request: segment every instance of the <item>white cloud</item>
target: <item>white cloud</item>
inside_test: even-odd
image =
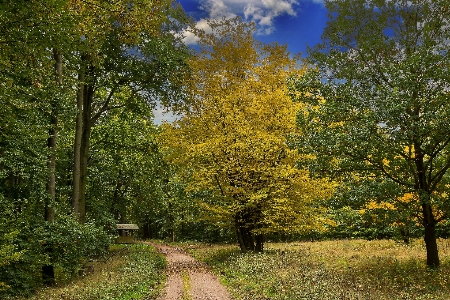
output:
[[[240,15],[244,17],[246,21],[253,21],[258,27],[257,34],[264,35],[268,35],[275,31],[274,22],[275,18],[286,14],[292,16],[296,16],[296,7],[299,3],[298,0],[200,0],[200,4],[199,9],[207,13],[209,19],[219,19],[223,17],[231,18],[237,15]],[[185,43],[190,44],[195,44],[196,42],[195,36],[191,33],[186,33]],[[208,31],[206,19],[200,19],[197,23],[197,27]],[[324,1],[322,0],[311,0],[314,1]]]
[[[225,17],[231,17],[235,16],[235,14],[231,12],[230,8],[226,0],[225,1],[221,0],[202,0],[201,3],[200,9],[209,13],[209,18],[214,19]]]
[[[196,44],[198,39],[195,34],[190,31],[185,31],[184,34],[184,43],[188,45],[194,45]],[[196,24],[196,28],[201,29],[208,33],[212,31],[211,30],[208,24],[206,19],[200,19]]]
[[[266,8],[268,8],[273,15],[276,16],[286,13],[292,16],[296,16],[296,13],[293,7],[294,4],[298,4],[298,2],[294,0],[289,1],[289,0],[285,1],[275,0],[262,0],[262,2]]]
[[[255,22],[258,26],[257,34],[264,35],[268,35],[272,33],[275,29],[273,24],[276,17],[286,14],[293,16],[296,16],[296,12],[294,7],[298,4],[297,0],[263,0],[256,3],[252,2],[247,5],[244,10],[244,16],[246,20]]]

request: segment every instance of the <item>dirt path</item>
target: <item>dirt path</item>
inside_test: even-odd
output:
[[[181,249],[161,244],[148,243],[157,248],[159,252],[165,255],[168,263],[168,279],[166,285],[166,294],[157,300],[233,300],[226,289],[211,272],[206,265],[194,259]]]

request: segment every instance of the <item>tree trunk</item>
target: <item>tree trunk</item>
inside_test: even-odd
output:
[[[415,161],[417,172],[417,179],[416,189],[422,205],[423,220],[423,224],[425,231],[424,238],[427,254],[427,266],[430,268],[438,268],[440,264],[437,245],[435,227],[437,222],[434,216],[431,204],[431,192],[427,180],[425,171],[424,156],[420,143],[416,142],[414,143],[415,157]]]
[[[77,98],[77,108],[76,125],[74,147],[74,162],[73,169],[72,192],[72,208],[73,212],[79,220],[80,212],[80,204],[79,200],[80,196],[80,187],[81,165],[81,145],[83,126],[83,109],[84,87],[85,87],[84,80],[84,71],[82,67],[78,76],[79,85],[78,89]]]
[[[83,109],[82,113],[83,125],[80,152],[80,177],[79,200],[79,220],[82,225],[85,221],[86,211],[86,194],[87,174],[90,142],[91,126],[92,128],[91,117],[91,110],[93,95],[94,93],[92,85],[85,85],[85,91],[83,99]]]
[[[426,247],[427,257],[427,266],[434,269],[439,267],[440,263],[437,244],[436,237],[435,227],[436,223],[435,219],[433,215],[432,208],[430,204],[424,203],[426,204],[422,204],[423,213],[424,217],[424,224],[425,232],[424,239]]]
[[[238,241],[242,252],[251,251],[257,251],[257,247],[256,247],[254,234],[252,232],[252,228],[249,228],[248,223],[245,218],[241,218],[237,217],[235,221],[236,225],[236,229]],[[262,248],[262,243],[261,246]]]
[[[264,248],[263,250],[264,242],[264,236],[261,234],[260,234],[256,236],[256,240],[255,251],[258,252],[263,252]]]
[[[44,215],[45,221],[53,222],[55,218],[54,202],[56,197],[56,177],[55,173],[56,169],[56,144],[58,120],[57,114],[58,114],[57,104],[56,104],[59,99],[53,99],[51,111],[50,122],[49,136],[47,141],[47,145],[50,153],[47,161],[47,165],[49,173],[46,188],[48,195],[45,204],[45,208]],[[56,82],[61,88],[62,82],[62,56],[57,49],[52,50],[55,63],[55,68]],[[42,267],[42,276],[45,285],[55,285],[54,267],[50,264]],[[53,249],[53,245],[45,245],[45,251],[49,254],[51,262]]]
[[[245,244],[243,235],[242,234],[241,228],[239,220],[235,220],[236,230],[237,237],[241,252],[245,253],[247,250],[246,244]]]
[[[83,53],[81,60],[81,64],[78,81],[79,81],[79,87],[77,97],[77,109],[76,130],[74,148],[74,159],[73,182],[72,203],[73,211],[82,225],[85,221],[86,211],[86,193],[87,171],[89,144],[92,123],[91,120],[91,113],[94,91],[93,82],[84,82],[88,79],[92,79],[93,75],[93,67],[91,64],[87,70],[86,66],[89,62],[89,57]]]

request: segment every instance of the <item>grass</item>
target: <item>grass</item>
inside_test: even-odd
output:
[[[151,247],[143,244],[136,244],[132,245],[115,245],[111,246],[110,252],[106,260],[93,263],[94,272],[77,278],[71,282],[60,283],[55,287],[51,287],[40,290],[30,299],[37,300],[65,299],[76,300],[91,300],[106,299],[123,300],[152,299],[156,298],[162,288],[162,284],[165,279],[164,271],[166,264],[166,260]]]
[[[182,300],[192,300],[190,293],[191,288],[191,284],[189,274],[185,271],[183,271],[182,274],[183,287],[183,291]]]
[[[329,299],[450,299],[450,240],[439,240],[439,248],[441,260],[441,269],[433,271],[425,267],[426,255],[424,243],[418,240],[409,245],[388,241],[341,240],[317,242],[267,244],[265,253],[260,254],[254,253],[241,254],[236,246],[215,246],[197,245],[186,247],[193,256],[209,264],[220,277],[223,283],[227,285],[236,300]]]

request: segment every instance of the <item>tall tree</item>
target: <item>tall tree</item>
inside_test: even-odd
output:
[[[1,147],[0,152],[8,153],[20,144],[20,148],[31,150],[28,155],[20,155],[7,159],[10,163],[2,164],[9,178],[5,185],[11,187],[15,186],[19,187],[18,192],[11,195],[4,193],[9,203],[8,207],[13,207],[14,217],[10,224],[20,220],[25,224],[34,219],[35,224],[43,220],[53,222],[55,218],[56,177],[55,173],[56,155],[57,116],[60,108],[64,106],[64,89],[62,83],[62,57],[55,47],[65,49],[65,34],[55,34],[54,27],[59,26],[59,33],[70,32],[71,22],[67,22],[67,14],[60,9],[65,6],[66,0],[55,0],[44,3],[37,1],[16,1],[8,3],[1,3],[1,12],[0,19],[2,24],[1,33],[2,37],[1,48],[2,81],[9,83],[1,87],[2,96],[1,102],[6,114],[2,121],[6,123],[4,134],[5,142]],[[35,157],[40,159],[47,155],[47,170],[41,170],[42,162],[26,163],[31,172],[47,176],[47,180],[35,179],[34,195],[30,197],[25,187],[30,179],[27,170],[13,167],[28,157]],[[28,130],[16,137],[8,116],[10,112],[17,123]],[[43,276],[50,284],[53,280],[53,267],[49,265],[43,267]],[[28,215],[24,211],[20,205],[16,206],[11,204],[20,202],[19,198],[29,202]],[[22,109],[21,118],[16,112]],[[42,140],[47,138],[47,146]],[[51,246],[43,247],[50,251]]]
[[[372,185],[378,178],[396,192],[397,198],[411,192],[413,201],[398,203],[419,216],[424,229],[424,237],[427,253],[427,264],[430,268],[439,266],[439,259],[435,228],[437,223],[448,218],[449,199],[443,193],[448,191],[450,160],[450,104],[448,97],[450,78],[448,42],[450,37],[449,1],[402,1],[339,0],[326,2],[329,13],[329,20],[323,36],[323,43],[309,53],[308,62],[314,66],[304,76],[294,77],[289,81],[292,99],[305,103],[305,109],[298,114],[298,126],[309,134],[298,137],[298,148],[301,153],[317,157],[311,163],[314,174],[328,176],[340,176],[354,174],[346,178],[366,178]]]
[[[148,107],[159,101],[166,105],[182,100],[176,94],[185,70],[184,60],[188,53],[178,33],[189,23],[180,6],[173,1],[96,1],[60,0],[38,1],[19,0],[15,1],[0,1],[0,104],[2,111],[0,123],[0,219],[9,221],[0,223],[0,232],[6,236],[0,240],[0,254],[9,264],[0,264],[0,274],[13,289],[30,292],[29,288],[41,279],[32,277],[42,268],[41,263],[49,264],[48,274],[53,277],[50,264],[58,264],[58,257],[46,251],[64,230],[86,230],[90,225],[73,224],[67,216],[71,209],[65,205],[70,184],[57,179],[63,169],[73,169],[68,148],[75,132],[76,99],[79,104],[80,120],[78,132],[82,138],[75,152],[79,158],[75,165],[79,171],[77,177],[84,176],[78,187],[86,187],[90,128],[99,122],[108,110],[126,107],[132,111],[150,115],[148,108],[142,109],[141,102]],[[83,223],[85,212],[84,195],[90,192],[86,189],[75,201],[82,213],[77,213]],[[76,255],[86,255],[93,251],[86,251],[84,241],[77,244]],[[56,145],[56,136],[61,133],[67,136],[57,138],[65,145]],[[21,254],[19,259],[9,253],[10,249]],[[58,209],[68,209],[58,216],[54,211]],[[12,271],[21,278],[5,275]],[[60,165],[63,160],[69,167]],[[88,229],[83,236],[90,236]],[[19,274],[15,268],[22,268]]]
[[[72,207],[82,224],[85,219],[87,170],[90,144],[91,129],[107,110],[136,106],[137,102],[142,101],[152,106],[158,101],[165,105],[173,104],[184,98],[180,92],[181,80],[186,73],[184,61],[188,54],[187,49],[181,41],[181,32],[189,23],[180,6],[169,0],[155,2],[143,1],[120,1],[112,3],[101,1],[75,1],[71,4],[73,10],[78,12],[81,23],[79,25],[80,51],[78,76],[77,117],[74,147],[74,161]],[[120,96],[126,93],[128,98]]]
[[[319,213],[309,206],[317,197],[325,196],[329,188],[323,181],[309,180],[307,171],[296,169],[295,162],[299,157],[287,145],[287,136],[295,132],[295,111],[298,106],[287,97],[285,81],[288,75],[297,70],[296,60],[291,58],[285,47],[274,44],[263,44],[253,39],[254,25],[244,23],[238,18],[209,22],[213,33],[198,32],[200,52],[189,62],[194,74],[187,90],[193,97],[191,105],[182,118],[171,127],[167,126],[165,135],[170,147],[181,149],[182,153],[176,151],[173,158],[185,165],[191,179],[188,189],[192,191],[204,191],[201,204],[208,212],[206,219],[234,228],[242,251],[252,250],[263,251],[264,234],[271,232],[291,232],[307,230],[318,226]]]

